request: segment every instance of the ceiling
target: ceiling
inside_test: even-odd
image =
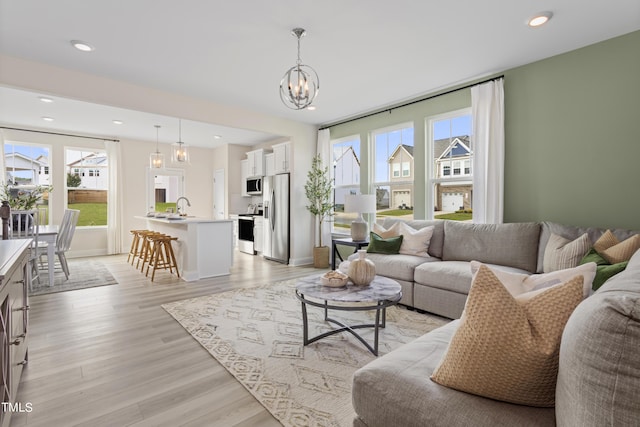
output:
[[[87,2],[79,0],[0,0],[0,53],[6,55],[96,75],[273,116],[316,125],[327,124],[571,50],[640,29],[640,2],[636,0],[615,0],[586,2],[582,0],[460,0],[456,1],[378,0],[245,0],[241,1],[203,0],[152,0]],[[37,99],[42,94],[0,87],[0,122],[5,125],[27,126],[110,137],[155,140],[154,124],[161,124],[160,141],[174,142],[178,135],[178,119],[59,98],[46,106]],[[288,110],[280,101],[278,85],[283,74],[296,61],[296,40],[289,32],[294,27],[304,27],[308,32],[301,42],[301,59],[319,73],[321,85],[314,112]],[[270,140],[274,135],[183,120],[182,140],[197,146]],[[547,9],[555,14],[548,24],[535,30],[524,25],[526,18]],[[96,47],[93,52],[80,52],[69,45],[72,39],[82,40]],[[55,117],[54,123],[42,122],[44,115]],[[123,125],[113,125],[114,119],[125,121]]]

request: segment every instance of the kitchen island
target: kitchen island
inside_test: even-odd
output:
[[[181,277],[186,281],[193,281],[205,278],[225,275],[229,275],[233,260],[233,220],[217,220],[194,217],[182,217],[178,219],[171,219],[140,216],[134,218],[146,221],[146,229],[155,231],[179,238],[172,243]]]

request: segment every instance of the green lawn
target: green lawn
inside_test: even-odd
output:
[[[376,214],[379,216],[396,216],[413,215],[413,210],[407,209],[389,209],[391,210],[380,211]]]
[[[436,215],[434,219],[445,219],[449,220],[462,221],[471,220],[472,218],[472,213],[449,213],[445,214]]]
[[[69,204],[67,208],[80,210],[80,214],[77,226],[96,226],[107,225],[107,203],[78,203],[76,204]]]
[[[167,208],[172,208],[174,213],[175,211],[176,213],[176,203],[175,202],[171,203],[156,203],[155,206],[155,211],[158,212],[166,212]]]

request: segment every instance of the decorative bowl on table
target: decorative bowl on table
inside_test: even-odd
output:
[[[326,273],[320,277],[320,281],[323,286],[332,287],[342,287],[346,285],[349,279],[349,276],[336,270],[333,270]]]

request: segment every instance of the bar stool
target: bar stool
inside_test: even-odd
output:
[[[132,242],[129,254],[127,260],[132,266],[134,263],[136,258],[140,256],[140,252],[143,235],[141,234],[149,230],[130,230],[130,232],[133,236]]]
[[[140,272],[144,272],[145,266],[151,259],[154,242],[153,237],[158,235],[162,235],[161,233],[153,231],[141,231],[141,237],[142,243],[137,263],[135,268],[140,268]],[[142,265],[139,264],[142,262]]]
[[[151,281],[154,281],[156,270],[169,269],[172,274],[174,267],[178,277],[180,277],[174,252],[171,243],[173,241],[177,241],[178,237],[173,237],[166,235],[158,235],[149,237],[153,243],[150,260],[147,266],[146,273],[147,278],[151,267],[152,271]]]

